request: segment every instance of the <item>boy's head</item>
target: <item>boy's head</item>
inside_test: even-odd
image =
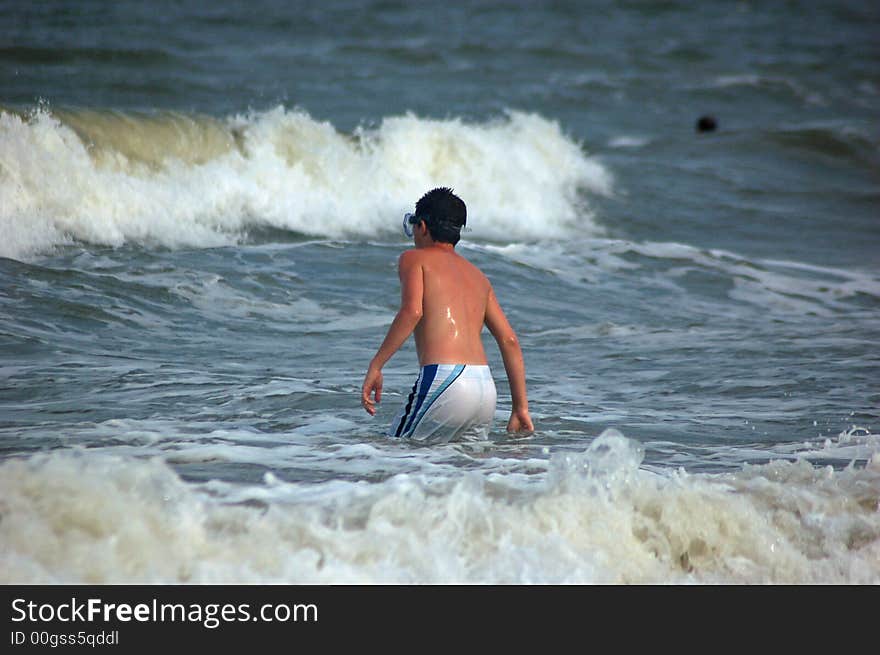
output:
[[[439,242],[451,243],[453,246],[457,244],[460,238],[461,229],[466,225],[467,216],[466,205],[449,187],[439,187],[428,192],[420,198],[416,205],[415,215],[419,219],[425,221],[432,239]]]

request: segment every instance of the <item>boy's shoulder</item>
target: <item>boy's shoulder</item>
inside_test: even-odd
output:
[[[411,249],[405,250],[401,253],[398,259],[398,263],[400,267],[411,265],[415,263],[423,261],[425,257],[424,249],[412,248]]]
[[[402,264],[412,262],[419,262],[445,258],[453,256],[459,259],[465,259],[457,253],[453,251],[440,251],[430,248],[421,248],[415,247],[403,251],[400,255],[398,261]]]

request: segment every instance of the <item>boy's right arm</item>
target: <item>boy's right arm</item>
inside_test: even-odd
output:
[[[534,426],[529,413],[526,386],[524,361],[518,339],[499,304],[493,290],[490,285],[484,322],[496,341],[499,347],[510,387],[512,402],[512,411],[507,427],[508,432],[518,433],[534,431]]]
[[[421,319],[423,311],[423,281],[419,255],[416,250],[408,250],[401,254],[398,265],[401,288],[401,306],[391,324],[384,340],[369,365],[362,387],[362,405],[369,415],[376,415],[375,404],[381,401],[383,382],[382,368],[386,363],[409,337]]]

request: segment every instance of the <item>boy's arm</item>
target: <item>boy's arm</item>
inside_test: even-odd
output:
[[[405,342],[422,317],[423,283],[422,267],[417,252],[412,249],[401,254],[398,264],[398,269],[401,286],[401,305],[389,329],[383,342],[369,365],[362,388],[362,406],[371,416],[376,414],[375,404],[380,402],[383,384],[382,367]]]
[[[507,427],[507,432],[534,432],[534,426],[529,413],[526,386],[524,361],[518,339],[499,304],[493,290],[490,285],[484,322],[496,341],[499,347],[510,387],[512,402],[512,411]]]

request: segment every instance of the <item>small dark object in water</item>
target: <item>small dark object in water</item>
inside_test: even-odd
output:
[[[699,118],[696,125],[697,132],[709,132],[714,131],[717,127],[717,122],[715,118],[711,116],[706,115]]]

